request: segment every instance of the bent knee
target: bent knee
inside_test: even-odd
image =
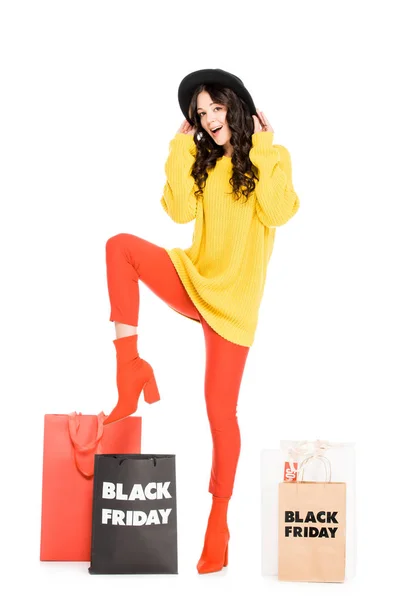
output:
[[[108,239],[105,246],[106,250],[106,252],[109,252],[124,245],[126,241],[130,234],[124,233],[120,233],[113,236]]]

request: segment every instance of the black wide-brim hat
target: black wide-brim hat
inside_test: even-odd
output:
[[[231,89],[241,98],[245,101],[249,108],[252,115],[257,115],[257,111],[251,95],[245,87],[241,79],[235,75],[221,69],[202,69],[188,74],[181,82],[178,89],[178,99],[182,112],[191,125],[194,125],[194,121],[189,116],[188,110],[193,94],[198,86],[202,84],[218,84]]]

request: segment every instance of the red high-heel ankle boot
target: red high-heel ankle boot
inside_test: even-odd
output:
[[[228,545],[230,536],[227,524],[227,509],[230,498],[225,498],[213,496],[212,506],[205,536],[203,551],[197,565],[198,574],[203,574],[210,573],[222,570],[223,567],[228,565]]]
[[[148,362],[139,357],[137,349],[137,333],[136,335],[119,338],[114,341],[117,359],[117,378],[118,400],[117,404],[108,417],[104,420],[105,425],[122,419],[137,411],[139,397],[142,391],[146,402],[150,404],[160,400],[158,389],[152,368]]]

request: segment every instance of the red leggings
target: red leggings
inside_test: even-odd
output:
[[[236,412],[240,386],[249,348],[230,342],[222,337],[211,328],[198,311],[187,293],[171,260],[165,249],[131,234],[121,233],[110,238],[106,244],[107,281],[111,307],[110,320],[138,327],[139,299],[139,279],[153,292],[171,307],[189,317],[200,321],[204,332],[206,353],[206,366],[204,391],[213,444],[213,453],[209,492],[216,496],[231,497],[240,451],[241,440]]]

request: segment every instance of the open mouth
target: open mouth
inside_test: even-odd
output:
[[[212,131],[213,136],[216,137],[217,137],[223,126],[220,127],[216,129],[217,130]]]

